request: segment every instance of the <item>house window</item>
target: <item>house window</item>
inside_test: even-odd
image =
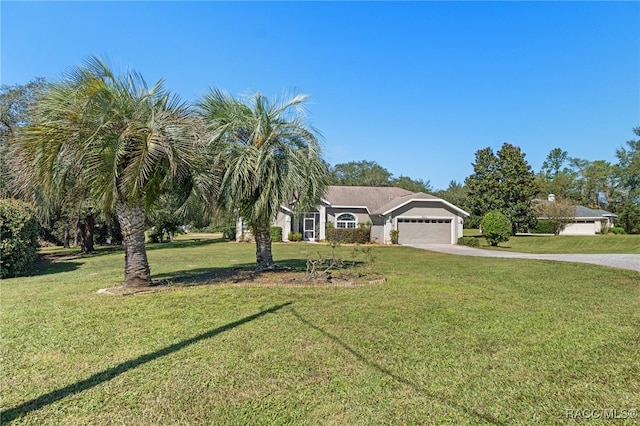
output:
[[[357,218],[355,215],[348,213],[342,213],[336,217],[336,228],[356,228],[357,222]]]

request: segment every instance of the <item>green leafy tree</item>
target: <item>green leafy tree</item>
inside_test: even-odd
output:
[[[42,78],[37,78],[23,85],[0,85],[0,197],[5,198],[18,195],[15,191],[12,190],[11,184],[13,175],[6,159],[10,157],[8,153],[9,144],[20,128],[30,124],[30,108],[42,95],[46,86],[46,81]]]
[[[500,198],[502,206],[501,210],[511,222],[513,235],[519,231],[534,228],[536,224],[536,217],[532,207],[532,202],[536,194],[535,177],[532,170],[520,148],[506,142],[497,153],[499,173],[499,183],[496,196]]]
[[[627,142],[627,147],[621,147],[616,151],[616,155],[618,162],[615,166],[616,184],[616,193],[614,197],[615,206],[615,210],[618,215],[619,224],[624,228],[627,233],[640,233],[640,140],[631,140]],[[636,136],[640,137],[640,127],[633,128],[633,131]]]
[[[472,215],[472,223],[477,224],[480,217],[484,216],[487,212],[497,210],[503,212],[509,219],[513,226],[512,233],[528,229],[535,226],[536,220],[531,204],[536,194],[535,177],[520,148],[505,142],[496,155],[489,147],[476,152],[476,161],[473,165],[474,173],[467,178],[465,182],[469,191],[469,208]]]
[[[544,200],[549,194],[553,194],[560,198],[564,199],[579,200],[579,192],[576,181],[578,176],[576,172],[569,167],[570,163],[570,158],[567,152],[559,148],[554,148],[549,153],[544,161],[540,171],[536,177],[536,184],[538,191],[538,196]]]
[[[468,190],[468,202],[469,212],[472,216],[469,221],[471,226],[478,226],[482,217],[489,211],[502,209],[504,204],[498,189],[501,181],[501,177],[497,158],[490,147],[482,149],[475,152],[475,163],[472,162],[474,173],[465,179],[465,183]]]
[[[452,180],[447,188],[447,189],[434,192],[434,196],[435,195],[461,208],[466,211],[470,211],[469,204],[469,200],[468,189],[465,184]],[[467,227],[469,222],[465,220],[464,226]]]
[[[501,212],[496,210],[497,211],[492,211],[485,214],[482,219],[480,225],[483,237],[489,242],[490,246],[497,246],[499,243],[508,241],[512,233],[512,225],[508,218]]]
[[[413,179],[406,176],[400,175],[400,177],[394,178],[390,181],[390,185],[396,187],[402,188],[414,192],[418,192],[429,193],[433,191],[429,181],[424,181],[420,179]]]
[[[381,166],[377,162],[364,160],[362,161],[354,161],[346,163],[337,164],[331,169],[330,174],[329,183],[332,185],[357,186],[391,186],[392,175],[387,169]]]
[[[197,103],[199,112],[211,135],[212,149],[218,153],[217,162],[224,170],[218,197],[219,201],[230,210],[238,213],[247,224],[255,238],[257,270],[274,269],[271,245],[270,226],[281,204],[294,200],[298,211],[303,212],[317,203],[324,192],[328,171],[322,158],[317,132],[305,122],[304,108],[307,96],[298,95],[288,100],[272,102],[258,92],[247,99],[238,99],[219,90],[213,90]]]
[[[613,165],[606,161],[602,160],[591,161],[577,158],[572,158],[571,163],[578,175],[576,181],[576,185],[579,193],[578,202],[589,207],[599,209],[607,208],[611,203],[615,196],[615,171]]]
[[[169,188],[185,185],[183,193],[189,194],[193,170],[201,160],[200,149],[187,106],[165,89],[162,80],[149,88],[140,74],[131,71],[117,77],[101,59],[92,56],[83,66],[76,67],[62,80],[51,85],[44,96],[36,103],[33,121],[20,138],[24,156],[25,172],[32,170],[33,184],[38,186],[48,198],[53,199],[68,180],[73,180],[78,186],[89,189],[89,196],[103,212],[115,214],[120,224],[125,250],[124,286],[144,286],[152,283],[145,247],[144,234],[147,209]]]
[[[158,200],[147,216],[147,224],[151,228],[148,233],[150,241],[155,243],[167,241],[168,242],[172,241],[176,233],[180,232],[183,222],[183,216],[179,213],[180,205],[180,199],[174,195],[165,195]]]

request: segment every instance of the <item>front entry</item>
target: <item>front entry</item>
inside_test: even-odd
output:
[[[316,219],[314,214],[304,218],[303,233],[303,237],[305,241],[315,241],[316,237]]]

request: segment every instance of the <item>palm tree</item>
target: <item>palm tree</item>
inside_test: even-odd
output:
[[[146,211],[161,195],[171,188],[190,183],[193,171],[201,161],[199,143],[189,108],[164,88],[162,80],[149,88],[140,74],[132,71],[117,77],[101,59],[93,56],[81,66],[74,68],[62,81],[51,84],[45,94],[35,107],[33,124],[25,129],[20,138],[20,150],[24,156],[25,169],[30,169],[32,181],[48,199],[54,200],[69,181],[87,189],[90,197],[104,212],[116,215],[122,230],[125,253],[125,286],[143,286],[151,284],[150,270],[147,259],[144,236]]]
[[[211,136],[211,145],[217,153],[217,158],[224,171],[220,185],[219,202],[242,217],[247,224],[256,241],[256,252],[257,270],[274,269],[271,247],[270,226],[281,204],[295,200],[298,212],[317,204],[325,188],[328,170],[322,158],[316,130],[305,123],[304,106],[307,96],[299,95],[283,102],[271,102],[259,92],[243,101],[218,90],[212,90],[197,104],[198,110]]]

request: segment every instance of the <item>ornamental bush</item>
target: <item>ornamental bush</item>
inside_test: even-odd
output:
[[[491,211],[484,215],[480,224],[483,237],[489,242],[490,246],[497,246],[499,243],[508,241],[510,236],[512,235],[512,226],[510,221],[504,214],[499,211]]]
[[[288,235],[288,240],[291,242],[298,242],[303,240],[303,236],[302,233],[296,232],[290,232]]]
[[[11,199],[0,199],[0,275],[2,278],[16,276],[25,273],[31,266],[36,258],[36,252],[38,245],[38,234],[39,226],[32,210],[29,205],[19,200]]]
[[[399,230],[391,230],[390,233],[391,244],[399,244]]]
[[[329,242],[342,243],[352,243],[365,244],[370,242],[370,227],[351,228],[340,228],[326,227],[326,238]]]
[[[473,237],[460,237],[458,240],[457,244],[459,245],[463,245],[471,247],[479,248],[480,246],[480,239]]]

